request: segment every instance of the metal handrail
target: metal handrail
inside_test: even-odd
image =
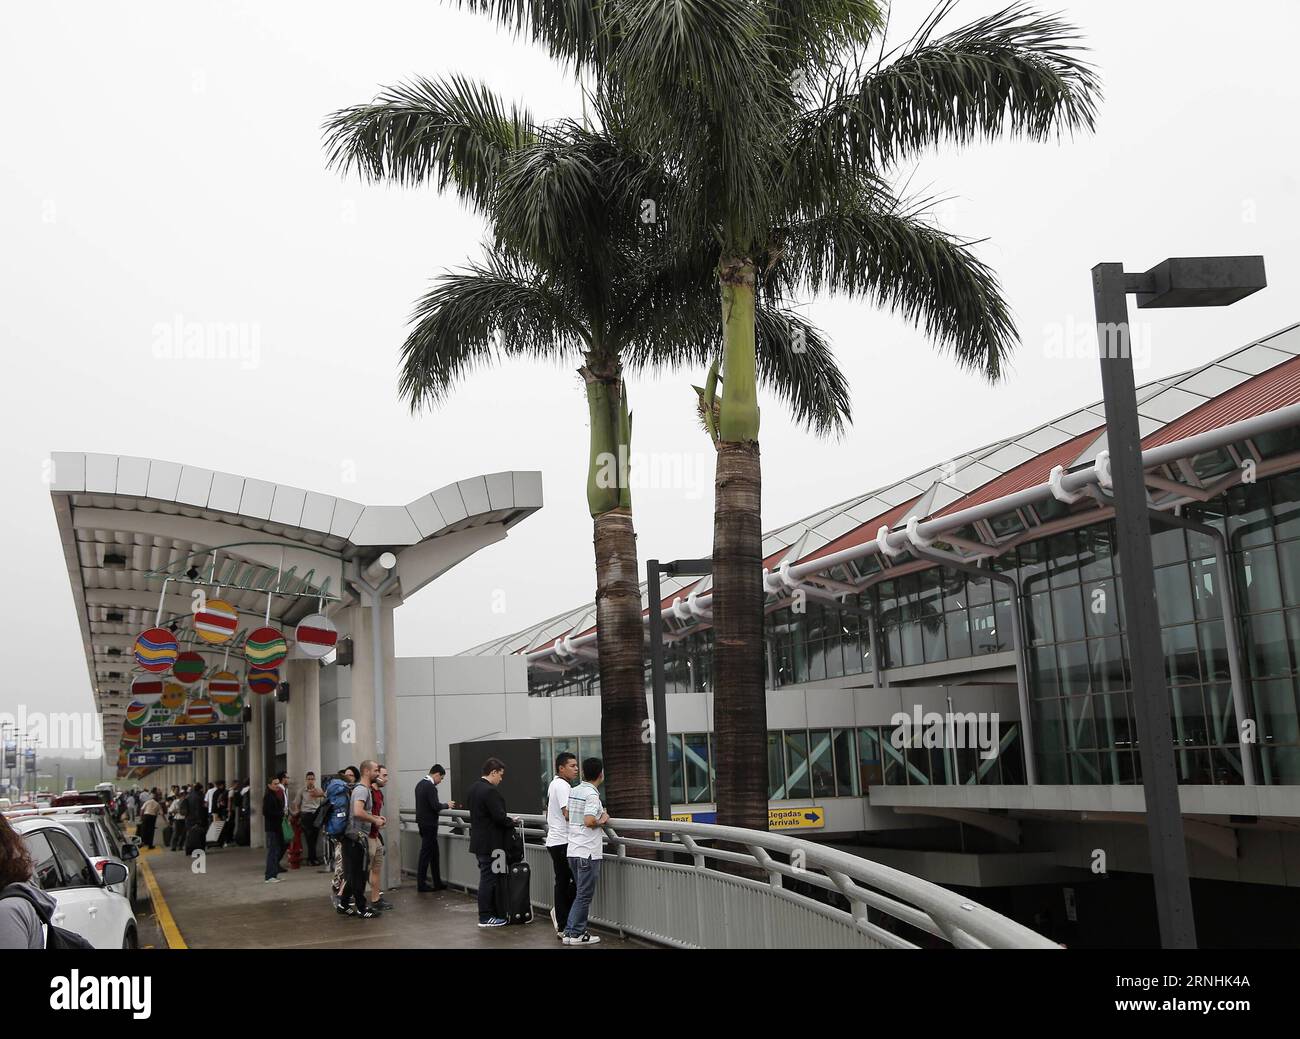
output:
[[[832,913],[878,943],[895,948],[917,948],[916,944],[875,922],[882,915],[932,935],[958,948],[1021,948],[1060,949],[1056,943],[1010,919],[941,886],[877,862],[821,844],[781,834],[720,825],[686,822],[612,818],[604,828],[604,839],[617,860],[627,860],[630,848],[669,853],[673,861],[637,857],[634,861],[642,867],[723,874],[709,863],[734,863],[768,875],[767,883],[727,874],[733,880],[769,890],[772,897],[799,904],[824,915]],[[784,888],[786,878],[842,896],[849,904],[848,912]],[[546,836],[545,816],[527,814],[513,817],[523,819],[525,840]],[[469,811],[459,809],[442,811],[440,821],[469,830]],[[414,822],[414,810],[401,810],[403,829]],[[629,833],[663,834],[667,841],[625,835]],[[690,866],[674,860],[680,856],[689,857]],[[722,842],[730,846],[723,849],[704,842]]]

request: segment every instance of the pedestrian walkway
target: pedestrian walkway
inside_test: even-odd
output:
[[[194,862],[179,852],[159,851],[143,856],[156,881],[162,904],[155,907],[161,919],[170,917],[186,948],[356,948],[360,938],[371,948],[550,948],[576,956],[556,939],[548,918],[540,913],[531,925],[478,929],[475,896],[451,888],[434,894],[417,894],[414,881],[384,895],[397,907],[370,921],[341,916],[329,906],[329,875],[310,866],[286,872],[277,885],[263,882],[265,852],[259,849],[227,848],[207,852],[201,872],[193,872]],[[600,931],[602,942],[593,949],[646,948],[645,943]]]

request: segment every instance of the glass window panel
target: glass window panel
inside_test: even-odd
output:
[[[785,798],[785,777],[784,760],[781,737],[781,733],[769,731],[767,735],[769,800],[780,800]]]
[[[1200,686],[1181,686],[1171,690],[1172,721],[1175,746],[1206,746],[1210,742],[1206,723],[1204,703]]]
[[[809,731],[809,758],[812,783],[812,797],[835,797],[834,759],[830,729]]]
[[[1161,635],[1165,656],[1167,681],[1172,685],[1200,682],[1199,657],[1195,625],[1182,626],[1163,629]]]
[[[923,662],[921,626],[919,622],[913,621],[899,627],[899,633],[901,644],[901,660],[904,665],[915,665]]]
[[[1195,616],[1200,620],[1217,619],[1222,616],[1222,605],[1220,597],[1220,588],[1221,576],[1218,571],[1218,561],[1213,556],[1192,561],[1190,571]]]
[[[1188,570],[1185,565],[1176,565],[1155,570],[1155,588],[1159,622],[1163,626],[1190,622],[1194,618],[1190,592]]]
[[[1053,641],[1053,629],[1051,621],[1051,614],[1049,593],[1043,593],[1031,594],[1028,598],[1028,640],[1030,645],[1042,645]]]
[[[1081,591],[1077,586],[1052,591],[1051,595],[1055,626],[1055,636],[1057,641],[1066,642],[1084,638],[1085,632]]]
[[[1253,678],[1262,678],[1291,674],[1292,668],[1287,635],[1282,613],[1268,613],[1247,617],[1248,637],[1246,650]]]
[[[884,764],[884,785],[904,785],[908,783],[903,752],[894,746],[890,740],[890,730],[883,728],[869,731],[875,731],[878,736],[878,746],[881,759]]]
[[[966,610],[960,610],[945,614],[945,620],[947,651],[949,658],[967,657],[971,655],[971,635]]]
[[[968,604],[967,585],[966,575],[960,571],[947,570],[939,570],[943,610],[947,611],[965,609]]]
[[[1151,548],[1153,559],[1153,565],[1158,567],[1167,564],[1185,560],[1187,556],[1185,537],[1183,529],[1178,527],[1168,527],[1158,530],[1151,535]]]
[[[1274,550],[1270,547],[1265,547],[1241,553],[1241,568],[1243,573],[1248,612],[1256,612],[1281,608],[1282,602]]]
[[[854,742],[854,729],[836,729],[833,734],[833,750],[836,785],[834,796],[843,797],[856,796],[860,792]]]
[[[1094,696],[1093,711],[1098,743],[1101,748],[1124,750],[1132,749],[1134,742],[1133,736],[1134,728],[1130,705],[1127,696],[1121,692]]]
[[[668,757],[670,778],[671,797],[674,804],[686,803],[684,784],[684,773],[682,755],[682,734],[669,734],[668,741]]]
[[[885,783],[884,757],[880,743],[880,731],[874,728],[860,728],[858,732],[858,777],[856,793],[864,793],[872,786]]]
[[[826,643],[819,639],[815,641],[809,641],[807,648],[809,665],[808,670],[808,681],[820,681],[826,679]]]
[[[1294,680],[1287,678],[1254,683],[1255,699],[1259,714],[1259,742],[1264,745],[1284,743],[1288,744],[1300,742],[1300,722],[1297,717],[1296,691]]]
[[[1281,543],[1277,547],[1277,558],[1283,594],[1287,605],[1300,605],[1300,540]]]
[[[1083,602],[1085,626],[1088,636],[1117,635],[1121,628],[1121,604],[1118,590],[1113,580],[1103,580],[1083,585]]]
[[[1087,694],[1090,690],[1090,665],[1087,642],[1076,642],[1057,646],[1058,658],[1058,670],[1061,692],[1068,695]]]
[[[1244,785],[1244,774],[1239,750],[1224,748],[1211,748],[1210,752],[1213,781],[1217,785]]]
[[[1209,754],[1207,750],[1178,751],[1175,755],[1178,768],[1179,782],[1198,785],[1207,785],[1212,783],[1213,775]]]
[[[1197,626],[1201,650],[1201,669],[1205,681],[1227,681],[1230,677],[1229,662],[1226,644],[1226,633],[1222,623],[1211,622]]]
[[[1089,749],[1097,746],[1097,736],[1093,713],[1093,698],[1089,696],[1073,696],[1062,699],[1062,706],[1065,719],[1065,735],[1068,749]]]
[[[1059,699],[1046,699],[1034,704],[1035,720],[1035,738],[1040,751],[1046,753],[1056,753],[1062,751],[1065,745],[1065,736],[1062,704]]]
[[[1240,733],[1230,684],[1215,684],[1205,687],[1207,723],[1211,743],[1222,745],[1238,745],[1240,741]]]
[[[1122,643],[1118,637],[1088,641],[1093,687],[1094,692],[1115,692],[1127,688],[1126,671]]]
[[[970,633],[974,656],[999,651],[999,641],[996,626],[995,609],[993,603],[973,607],[970,611]]]
[[[1070,770],[1070,782],[1082,785],[1095,785],[1102,782],[1102,776],[1098,752],[1090,750],[1076,750],[1067,753],[1067,760]]]
[[[899,627],[885,628],[884,635],[887,651],[886,659],[882,662],[886,667],[894,668],[903,666],[902,632]]]
[[[1240,485],[1228,492],[1227,499],[1228,510],[1227,525],[1230,541],[1234,548],[1248,548],[1269,543],[1273,537],[1273,527],[1268,489],[1264,484]]]
[[[1078,562],[1078,540],[1076,532],[1070,531],[1055,535],[1048,539],[1048,547],[1050,582],[1053,589],[1079,583]]]
[[[1014,650],[1013,618],[1013,604],[1010,598],[1002,600],[998,600],[995,605],[995,624],[996,648],[1000,651]]]
[[[982,578],[970,576],[966,583],[967,606],[973,606],[992,602],[994,594],[994,585],[1001,583]]]
[[[1269,482],[1272,499],[1272,508],[1275,520],[1274,525],[1275,536],[1279,541],[1300,536],[1300,476],[1293,473],[1279,476]]]
[[[43,891],[55,890],[65,886],[65,881],[60,871],[54,851],[44,833],[33,833],[23,838],[29,856],[34,867],[30,881]]]
[[[704,803],[712,800],[710,777],[710,762],[709,739],[707,733],[689,733],[684,735],[684,748],[686,791],[686,799],[688,803]]]
[[[802,730],[785,730],[782,735],[786,754],[787,798],[807,798],[811,796],[811,782],[808,757],[808,733]]]
[[[1064,755],[1053,753],[1039,753],[1038,758],[1038,779],[1041,784],[1047,784],[1058,785],[1068,783],[1068,771]]]
[[[933,662],[942,661],[948,658],[944,629],[943,614],[924,618],[920,623],[922,635],[925,662]]]
[[[1050,646],[1030,651],[1033,668],[1031,692],[1036,698],[1054,697],[1060,694],[1060,682],[1057,670],[1055,650]]]
[[[1111,558],[1113,554],[1111,535],[1107,527],[1102,524],[1081,529],[1078,533],[1080,541],[1079,554],[1081,579],[1088,580],[1110,577],[1112,573]]]
[[[1270,773],[1272,782],[1276,784],[1300,784],[1300,748],[1291,747],[1265,748],[1263,752],[1266,769]]]
[[[1045,541],[1034,541],[1020,546],[1017,550],[1019,566],[1024,589],[1028,594],[1046,585],[1047,550]]]
[[[929,785],[931,781],[929,752],[924,748],[913,746],[902,751],[906,767],[907,784],[912,785]]]

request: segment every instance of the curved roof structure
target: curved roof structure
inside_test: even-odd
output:
[[[878,543],[882,530],[900,533],[909,520],[933,521],[974,512],[990,516],[961,527],[946,539],[952,550],[973,561],[1047,532],[1046,524],[1072,522],[1069,513],[1101,506],[1093,497],[1076,506],[1053,497],[1034,506],[1019,502],[1035,488],[1043,489],[1058,466],[1066,472],[1092,468],[1106,448],[1104,408],[1100,400],[1015,436],[999,440],[764,534],[764,567],[772,573],[792,567],[829,593],[853,591],[889,567],[912,562],[931,567],[934,562],[911,559],[891,540],[882,553]],[[1237,349],[1208,364],[1139,387],[1137,395],[1144,454],[1156,448],[1174,460],[1147,466],[1154,507],[1171,507],[1181,500],[1200,499],[1240,480],[1240,465],[1247,457],[1265,463],[1264,453],[1247,437],[1232,439],[1233,425],[1300,403],[1300,327],[1299,323]],[[466,650],[468,654],[524,653],[535,666],[564,667],[577,661],[575,642],[589,643],[595,632],[595,605],[587,603],[505,637]],[[708,626],[707,603],[710,578],[664,578],[661,610],[670,611],[675,601],[695,594],[698,609],[691,617],[666,612],[667,635]],[[1203,434],[1223,429],[1226,444],[1206,447]],[[769,586],[769,602],[783,590]]]
[[[55,453],[51,495],[80,627],[89,675],[104,724],[104,744],[116,746],[133,676],[132,648],[136,634],[152,626],[175,624],[182,649],[202,651],[211,671],[225,659],[227,646],[239,653],[248,632],[267,622],[290,628],[309,613],[332,612],[358,601],[349,581],[386,551],[395,554],[397,583],[388,594],[404,599],[477,550],[506,536],[507,530],[542,507],[542,480],[539,472],[501,472],[452,482],[403,506],[374,506],[281,484],[153,459],[97,453]],[[238,632],[226,646],[209,646],[179,622],[189,617],[196,586],[238,610]]]

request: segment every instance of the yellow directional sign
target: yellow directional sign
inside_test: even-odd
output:
[[[769,830],[776,831],[799,829],[822,829],[826,823],[824,809],[820,807],[789,807],[787,808],[769,808]]]
[[[806,807],[769,808],[769,820],[768,827],[770,831],[780,831],[800,829],[822,829],[825,824],[825,813],[823,807]],[[674,821],[685,822],[717,823],[716,811],[702,811],[698,812],[674,813],[672,817]]]

